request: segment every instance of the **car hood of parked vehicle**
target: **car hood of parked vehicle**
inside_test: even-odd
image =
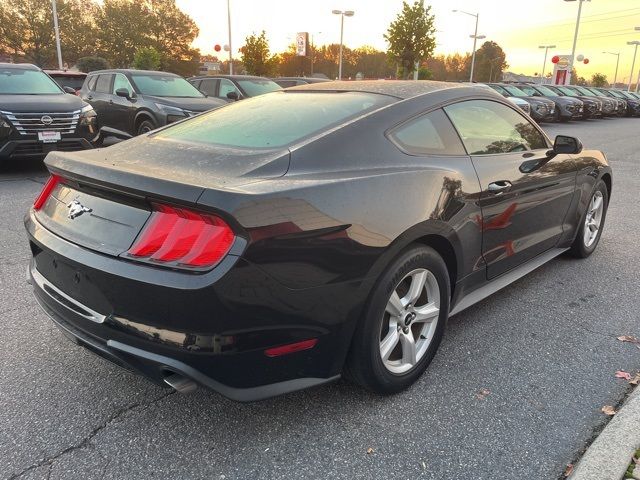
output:
[[[148,95],[144,95],[144,99],[161,104],[196,112],[201,112],[228,104],[226,101],[219,99],[207,97],[164,97]]]
[[[10,112],[33,113],[50,113],[67,112],[79,110],[86,104],[80,97],[74,95],[63,93],[58,94],[22,95],[0,95],[0,110]]]
[[[206,188],[218,191],[230,191],[246,185],[264,180],[282,177],[289,170],[290,154],[288,148],[262,149],[234,148],[208,144],[186,143],[154,137],[153,133],[149,135],[142,135],[105,148],[75,152],[52,151],[44,161],[52,171],[72,172],[77,178],[101,179],[117,188],[129,190],[152,191],[195,203]]]

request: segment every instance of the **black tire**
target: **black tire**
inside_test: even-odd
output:
[[[449,312],[450,291],[450,283],[448,271],[444,262],[435,250],[426,246],[412,245],[392,262],[379,279],[371,294],[355,333],[344,370],[345,377],[376,393],[383,394],[393,394],[406,389],[420,377],[432,360],[441,342]],[[391,373],[383,363],[380,352],[380,339],[387,303],[392,293],[407,274],[418,268],[427,270],[432,273],[437,282],[440,295],[440,309],[431,341],[423,355],[410,370],[403,374]]]
[[[601,180],[599,180],[589,197],[588,203],[584,213],[581,218],[579,228],[575,239],[568,253],[577,258],[586,258],[594,252],[600,240],[605,223],[609,199],[606,184]],[[600,192],[603,199],[603,209],[599,227],[596,238],[591,245],[586,245],[585,240],[586,218],[589,212],[589,207],[596,192]]]
[[[156,128],[155,124],[150,120],[146,119],[141,122],[138,126],[137,131],[137,135],[139,135],[147,133],[152,130]]]

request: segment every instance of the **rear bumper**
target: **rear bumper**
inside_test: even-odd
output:
[[[177,373],[236,401],[253,401],[334,381],[339,377],[350,339],[340,314],[335,308],[335,299],[350,287],[343,285],[294,291],[277,284],[249,264],[237,258],[227,258],[217,268],[205,275],[195,275],[157,269],[107,256],[74,245],[44,229],[30,214],[25,220],[33,255],[29,275],[38,302],[55,323],[72,340],[107,360],[138,373],[157,384],[165,386],[164,379],[172,373]],[[319,339],[314,348],[280,357],[267,357],[264,349],[310,338]],[[333,317],[308,308],[312,304],[331,304],[330,298],[334,300]],[[289,309],[277,307],[281,300]],[[291,308],[299,312],[292,316]]]

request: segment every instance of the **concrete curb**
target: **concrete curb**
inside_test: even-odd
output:
[[[640,448],[640,387],[636,387],[617,414],[611,420],[581,458],[574,471],[569,477],[570,480],[621,480],[627,468],[636,449]]]

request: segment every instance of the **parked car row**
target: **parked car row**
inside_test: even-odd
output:
[[[640,116],[640,94],[618,90],[592,87],[575,86],[542,85],[525,83],[507,84],[489,83],[488,86],[508,98],[525,100],[529,105],[530,114],[537,122],[564,122],[572,120],[586,120],[591,118]]]

